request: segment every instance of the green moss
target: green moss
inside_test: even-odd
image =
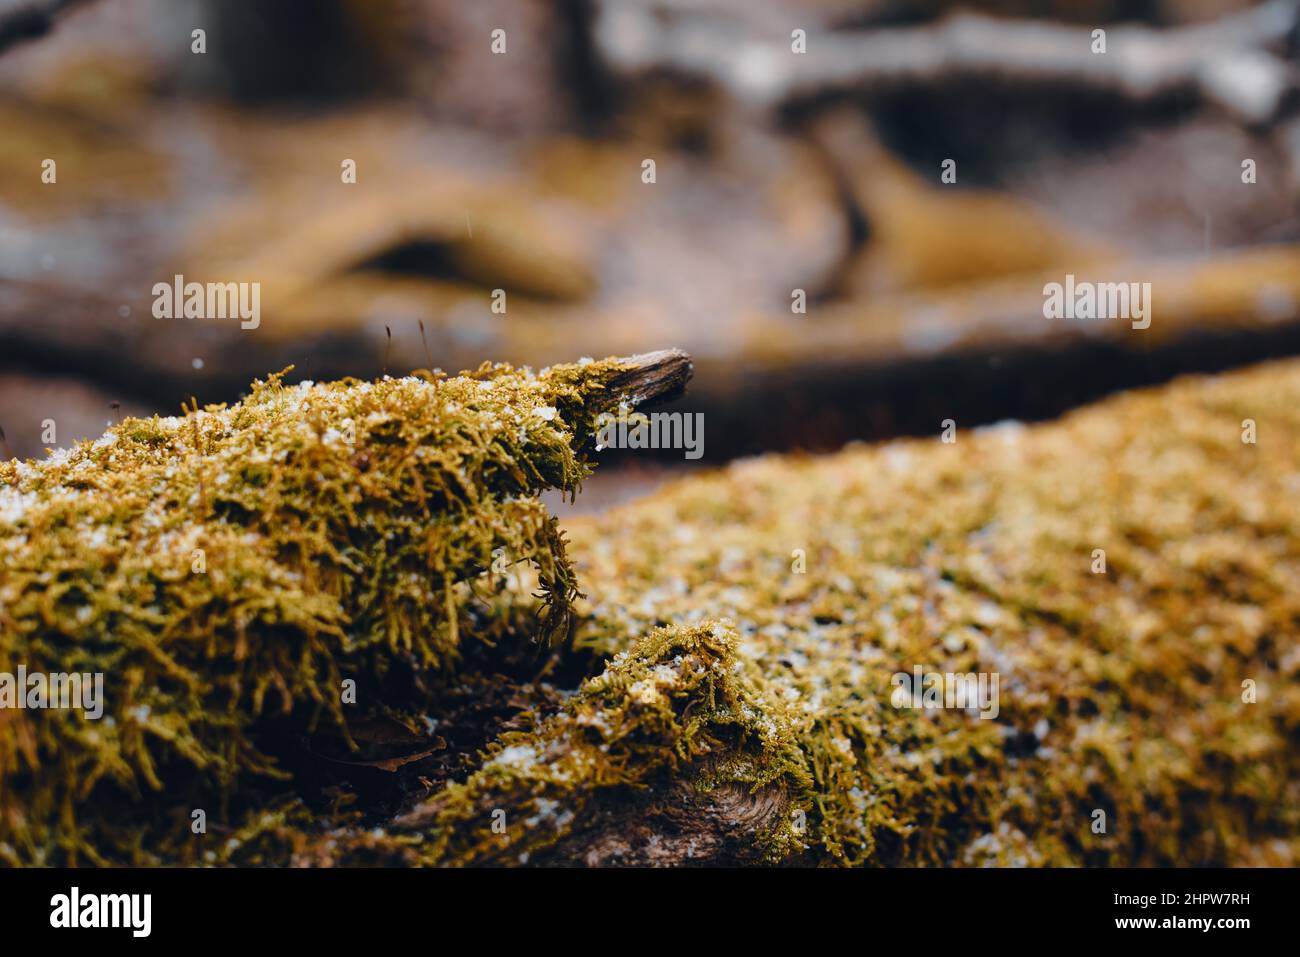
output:
[[[573,860],[574,848],[600,847],[600,819],[613,806],[628,833],[658,808],[638,795],[669,795],[682,784],[715,795],[732,780],[780,793],[779,812],[749,837],[760,860],[873,865],[1130,865],[1294,863],[1300,850],[1300,758],[1291,745],[1300,722],[1294,630],[1300,593],[1295,476],[1300,473],[1300,363],[1291,362],[1120,397],[1042,427],[1007,426],[961,435],[956,445],[912,440],[820,458],[767,457],[680,482],[642,502],[568,525],[585,592],[575,646],[609,658],[606,673],[587,682],[563,709],[537,712],[488,748],[466,781],[437,788],[382,837],[404,863],[542,863]],[[893,708],[890,677],[917,664],[928,670],[1000,673],[1000,712],[994,721],[958,711]],[[692,824],[678,817],[622,842],[629,859],[654,862],[653,844]],[[343,843],[345,833],[329,835],[325,861],[373,859],[373,845],[354,852]],[[1239,423],[1254,417],[1265,441],[1243,445]],[[1093,549],[1107,549],[1108,570],[1093,574]],[[702,859],[737,860],[738,852],[711,847]],[[1260,700],[1243,702],[1241,681],[1256,681]],[[658,670],[678,657],[694,663],[678,672]],[[1107,813],[1105,833],[1093,833],[1096,810]],[[504,833],[491,831],[493,810],[503,812]],[[805,551],[804,571],[795,571],[794,549]]]
[[[626,799],[630,792],[656,787],[681,774],[706,792],[726,782],[754,790],[774,784],[802,797],[811,781],[784,702],[768,694],[761,677],[736,656],[734,631],[718,621],[689,628],[656,630],[610,660],[602,674],[587,680],[561,711],[537,721],[534,728],[502,735],[486,752],[482,766],[462,784],[453,784],[396,822],[400,830],[424,835],[419,859],[430,864],[472,864],[523,861],[555,844],[589,819],[597,802]],[[754,836],[776,858],[800,840],[788,821]],[[492,830],[494,809],[504,811],[497,833]]]
[[[589,599],[579,603],[577,646],[603,656],[625,648],[628,637],[665,623],[722,615],[737,623],[739,656],[794,705],[795,733],[816,777],[807,860],[881,864],[1028,863],[1131,865],[1293,863],[1300,858],[1300,703],[1296,624],[1300,619],[1300,363],[1292,361],[1116,397],[1046,425],[961,431],[955,444],[913,439],[821,457],[769,456],[682,481],[624,509],[568,523],[576,569]],[[1000,714],[986,721],[961,711],[895,709],[889,679],[918,665],[928,671],[1000,673]],[[1242,419],[1257,422],[1258,443],[1242,443]],[[1090,829],[1097,808],[1108,815],[1105,835]],[[1094,549],[1106,550],[1106,572],[1093,573]],[[1256,683],[1258,702],[1242,701],[1245,680]]]
[[[484,864],[684,860],[845,864],[1293,864],[1300,856],[1300,702],[1294,625],[1300,618],[1300,444],[1300,361],[1117,397],[1048,425],[960,432],[956,444],[917,439],[816,458],[769,456],[691,478],[611,514],[567,522],[568,549],[531,494],[546,483],[576,489],[608,365],[558,367],[540,378],[495,366],[476,379],[353,383],[297,391],[268,382],[236,410],[117,427],[115,437],[44,465],[3,465],[5,579],[2,653],[36,666],[109,672],[114,725],[50,713],[0,711],[0,851],[12,862],[90,860],[234,864]],[[356,675],[371,709],[483,728],[483,735],[382,811],[302,791],[279,760],[259,751],[259,720],[290,705],[291,727],[341,723],[333,681]],[[999,715],[893,707],[891,677],[913,669],[1000,674]],[[552,585],[536,604],[481,573],[502,543]],[[189,836],[185,809],[218,793],[232,796],[220,835]],[[369,463],[323,439],[346,416],[361,424]],[[419,695],[394,698],[375,676],[407,665],[426,681]],[[510,648],[558,631],[572,639],[537,661],[510,658]],[[188,570],[191,537],[227,543],[202,577]],[[740,809],[740,825],[719,836],[712,804]],[[1259,443],[1241,442],[1241,419],[1257,420]],[[141,806],[101,800],[139,790]],[[1258,701],[1242,700],[1244,680],[1257,683]],[[1096,548],[1106,549],[1107,570],[1093,573]],[[1092,831],[1095,810],[1107,813],[1106,833]]]
[[[343,728],[342,681],[371,690],[395,660],[414,659],[423,669],[446,670],[457,662],[466,633],[491,643],[523,607],[537,616],[534,632],[540,641],[566,636],[576,587],[560,532],[536,493],[553,486],[574,494],[588,471],[576,447],[606,403],[605,382],[622,367],[612,360],[533,373],[494,365],[456,379],[405,378],[290,387],[273,376],[238,404],[192,411],[183,417],[125,420],[97,440],[39,462],[0,463],[0,671],[105,673],[109,710],[104,720],[88,722],[76,711],[0,711],[0,857],[44,863],[152,859],[151,843],[163,848],[188,813],[180,803],[167,811],[143,797],[166,789],[169,801],[189,796],[207,808],[249,776],[285,776],[249,733],[253,723],[267,714],[285,715],[307,730],[322,720]],[[533,565],[540,598],[497,595],[504,587],[488,571],[495,560]]]

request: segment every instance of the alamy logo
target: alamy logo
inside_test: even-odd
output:
[[[148,937],[151,932],[151,894],[81,894],[77,886],[73,886],[69,894],[56,894],[51,899],[50,926],[56,928],[131,928],[134,938]]]
[[[894,689],[891,695],[891,703],[894,708],[931,709],[978,709],[980,719],[995,719],[1000,711],[999,696],[999,673],[954,673],[924,672],[920,666],[915,666],[912,673],[900,672],[894,674],[891,680]]]
[[[0,708],[15,709],[82,709],[86,718],[96,720],[103,715],[103,673],[57,673],[28,672],[25,665],[19,665],[16,673],[0,672]]]
[[[1129,319],[1133,329],[1147,329],[1151,323],[1151,283],[1077,282],[1073,274],[1067,274],[1064,283],[1051,282],[1042,287],[1044,296],[1043,316],[1049,319]]]
[[[629,415],[626,406],[620,406],[619,414],[603,413],[597,419],[597,452],[606,448],[635,449],[685,449],[685,459],[696,460],[702,456],[704,436],[703,413],[636,413]]]
[[[245,330],[256,329],[260,324],[260,282],[211,282],[204,284],[196,282],[185,282],[183,275],[177,274],[171,284],[164,282],[156,283],[151,290],[154,296],[153,312],[154,318],[241,319],[240,327]]]

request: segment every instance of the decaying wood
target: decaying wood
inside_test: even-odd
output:
[[[620,363],[625,363],[629,366],[611,378],[608,384],[609,389],[632,405],[639,405],[648,401],[667,401],[680,395],[693,374],[693,366],[690,355],[679,349],[667,349],[640,354],[620,359]]]
[[[773,830],[792,811],[791,795],[776,783],[753,790],[737,783],[726,783],[704,792],[685,780],[675,779],[643,796],[620,795],[620,800],[592,814],[589,826],[579,829],[538,858],[537,865],[673,867],[678,866],[736,866],[760,862],[756,835]]]

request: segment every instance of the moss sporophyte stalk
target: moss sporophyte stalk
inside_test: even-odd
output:
[[[575,494],[591,465],[600,415],[668,391],[647,369],[685,381],[685,357],[668,354],[552,367],[537,374],[496,364],[465,375],[291,386],[272,376],[236,405],[118,424],[102,438],[38,462],[0,464],[0,672],[105,673],[103,720],[60,709],[0,709],[0,858],[9,863],[362,864],[730,863],[1043,864],[1294,863],[1300,846],[1296,621],[1300,619],[1300,550],[1293,484],[1300,471],[1300,363],[1288,362],[1115,398],[1048,425],[965,432],[955,444],[919,439],[814,458],[769,456],[680,481],[640,502],[559,528],[537,496],[548,487]],[[890,679],[897,674],[999,675],[997,709],[896,707]],[[1248,415],[1271,440],[1243,445],[1239,425]],[[1107,550],[1105,574],[1089,566],[1097,547]]]

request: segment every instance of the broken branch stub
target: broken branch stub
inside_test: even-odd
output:
[[[630,404],[638,405],[651,401],[667,401],[682,393],[693,372],[693,367],[690,356],[680,349],[670,349],[641,354],[618,360],[619,366],[610,376],[608,382],[611,393],[621,397]]]

